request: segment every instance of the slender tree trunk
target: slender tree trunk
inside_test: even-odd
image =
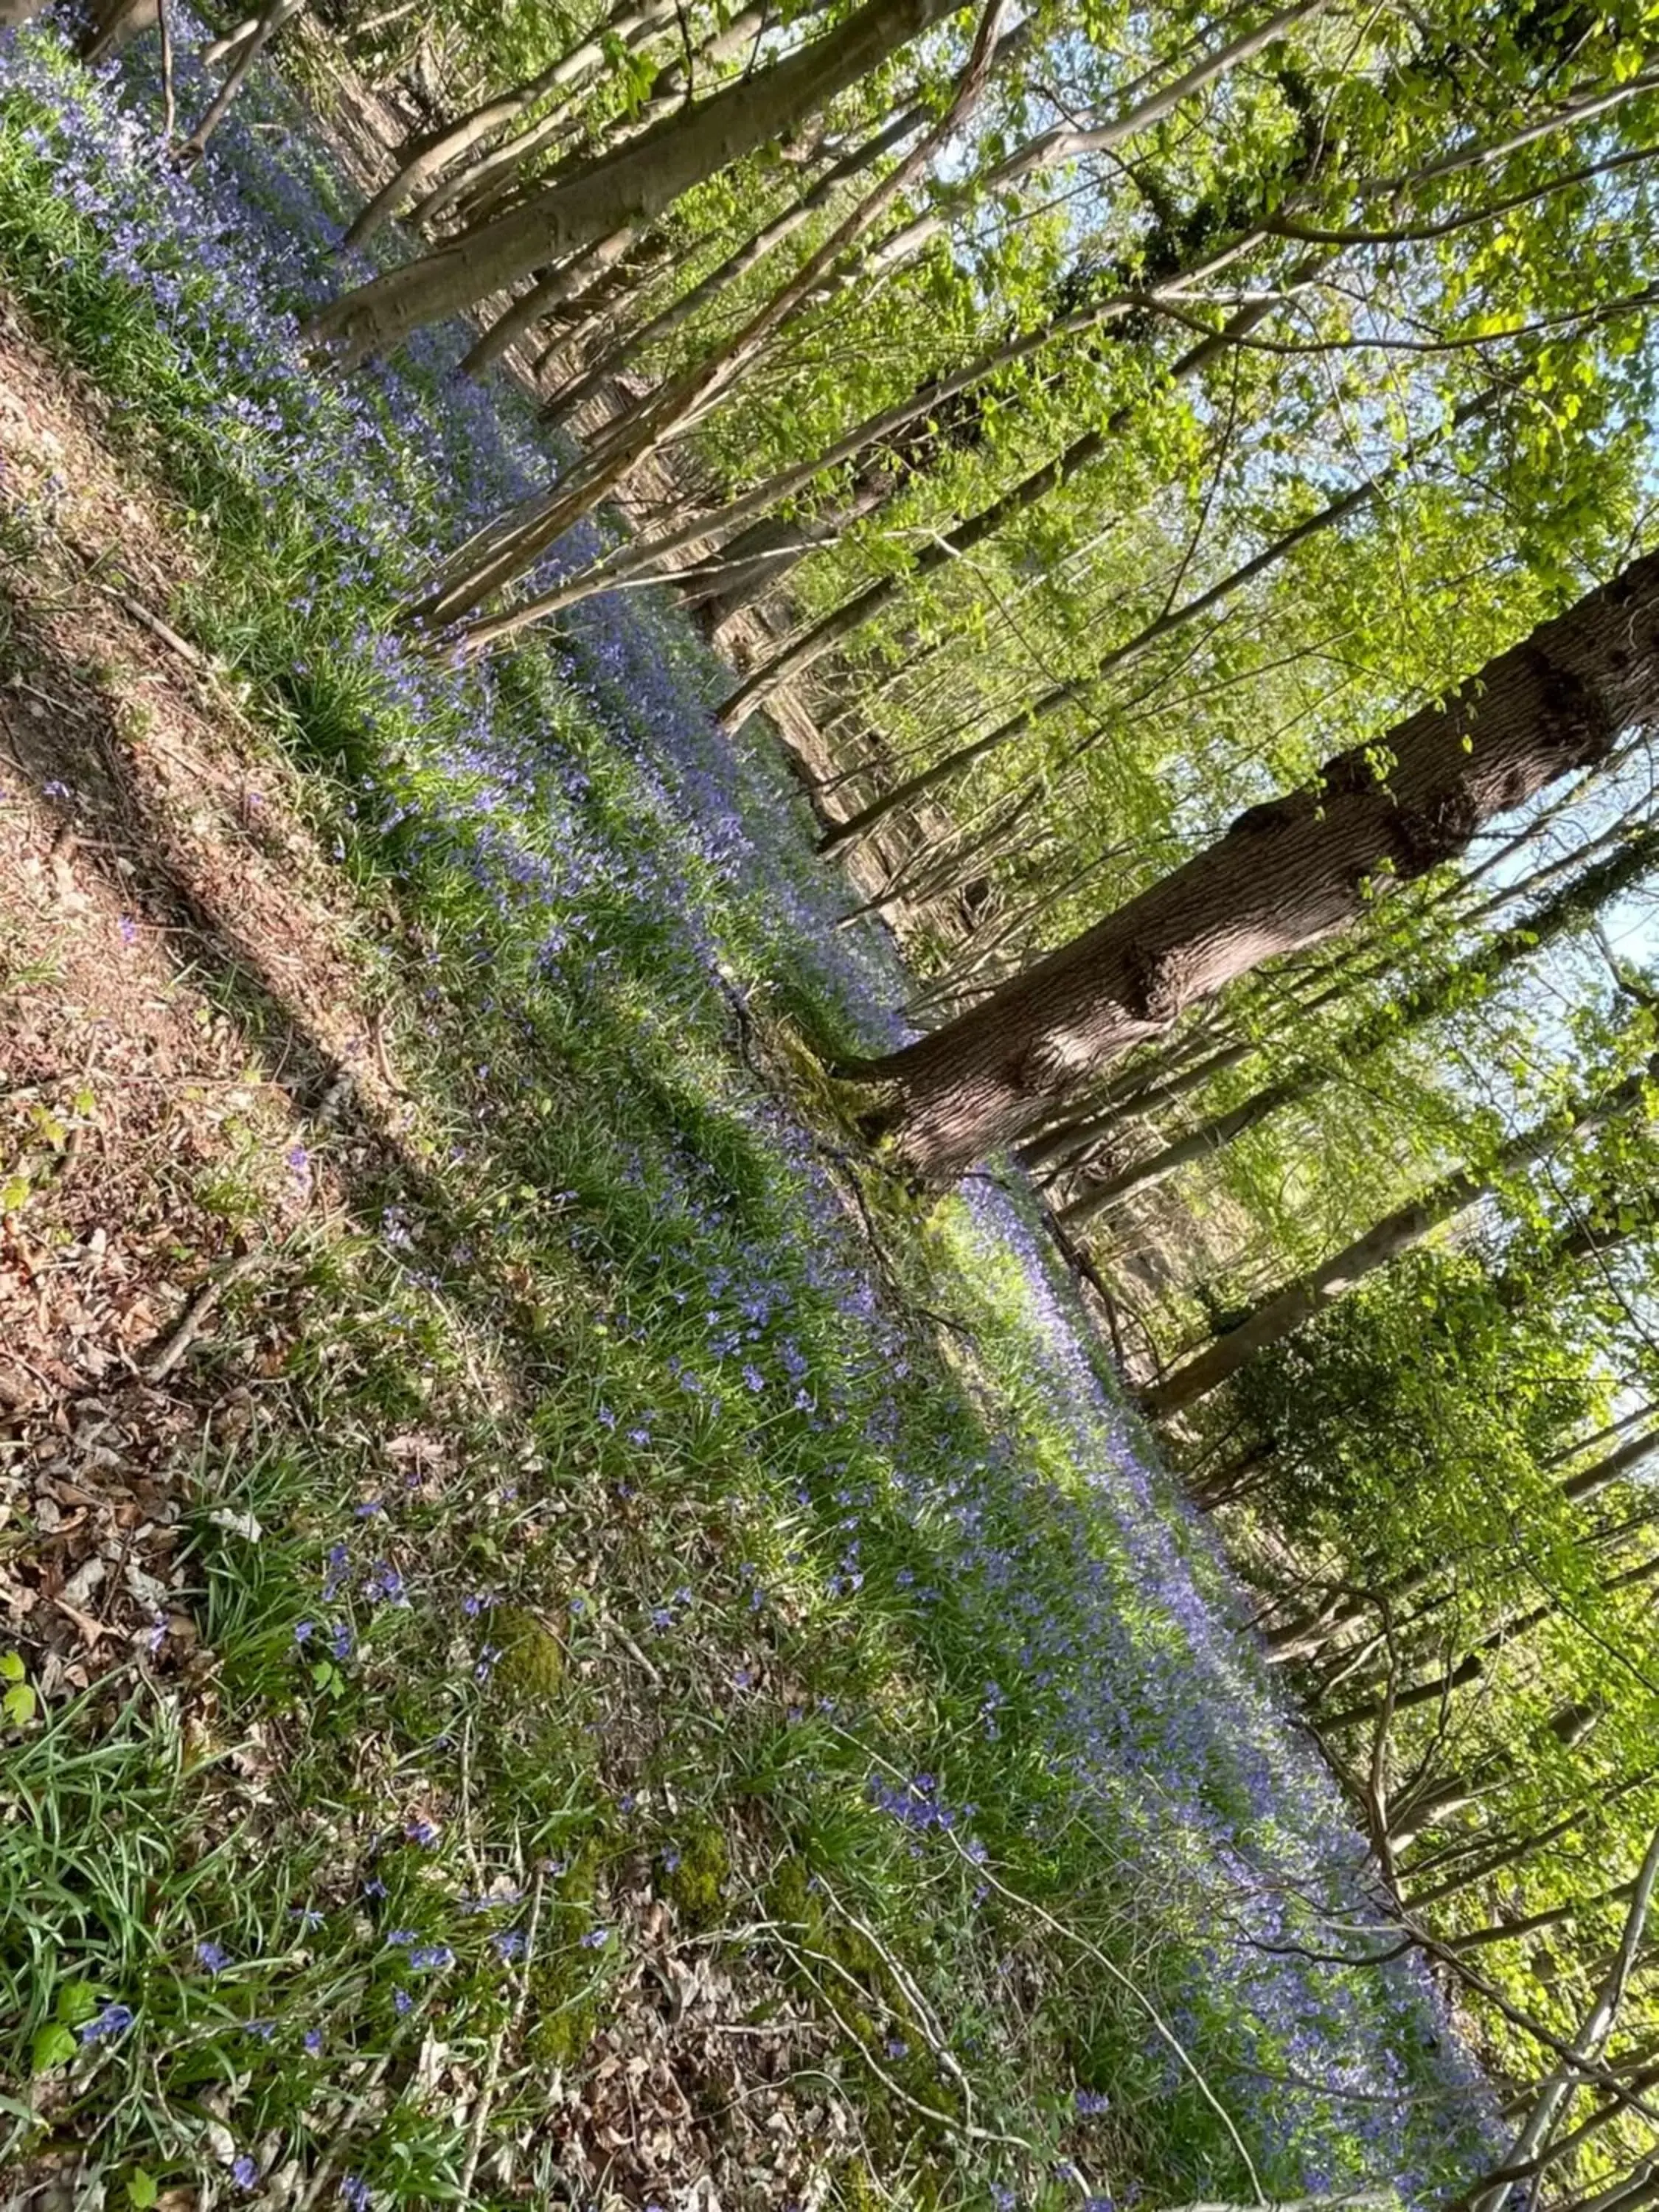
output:
[[[1637,1875],[1621,1938],[1612,1965],[1571,2046],[1572,2058],[1597,2057],[1617,2018],[1643,1937],[1656,1887],[1659,1885],[1659,1831],[1656,1831]],[[1505,2164],[1524,2166],[1542,2150],[1580,2076],[1565,2063],[1553,2072],[1510,2148]],[[1496,2212],[1507,2196],[1507,2187],[1476,2192],[1470,2198],[1471,2212]]]
[[[876,452],[911,425],[1005,368],[1084,330],[1092,329],[1191,287],[1230,263],[1249,240],[1235,242],[1206,255],[1158,292],[1125,292],[1000,344],[941,382],[927,384],[904,401],[866,419],[820,453],[779,471],[726,504],[652,538],[637,539],[526,604],[524,612],[538,620],[623,585],[673,580],[672,558],[702,538],[734,532],[796,496],[828,472]],[[560,488],[538,493],[486,526],[462,552],[485,546],[501,552],[520,542],[540,549],[542,519],[560,505]],[[1316,264],[1309,262],[1280,286],[1281,296],[1304,285]],[[534,560],[534,550],[526,554],[514,574]]]
[[[240,91],[258,55],[285,24],[301,13],[308,0],[271,0],[246,39],[239,42],[233,64],[217,94],[179,149],[180,163],[187,164],[199,159],[213,134]]]
[[[698,414],[788,320],[852,244],[912,182],[975,105],[989,74],[991,45],[1006,0],[992,0],[950,107],[932,129],[844,219],[788,282],[720,347],[690,372],[657,394],[644,410],[608,427],[559,499],[548,505],[538,499],[530,503],[534,518],[501,539],[486,540],[486,552],[473,559],[465,547],[410,615],[434,625],[447,624],[470,612],[523,568],[526,554],[534,555],[599,504],[650,453]],[[474,622],[465,635],[466,649],[478,653],[539,617],[540,602],[532,601],[489,620]]]
[[[1600,1494],[1615,1482],[1627,1478],[1659,1451],[1659,1434],[1645,1434],[1632,1439],[1589,1466],[1564,1479],[1560,1486],[1561,1494],[1567,1501],[1577,1504]]]
[[[544,421],[567,423],[606,384],[641,355],[684,325],[701,308],[740,279],[808,222],[842,184],[868,168],[926,121],[926,110],[915,106],[830,167],[807,193],[752,234],[717,266],[650,319],[618,341],[541,410]]]
[[[835,833],[837,845],[863,834],[888,812],[950,779],[1078,702],[1085,690],[1155,644],[1212,611],[1275,566],[1303,544],[1373,503],[1407,468],[1417,454],[1409,450],[1388,468],[1329,501],[1223,579],[1178,605],[1166,608],[1128,638],[1101,654],[1090,674],[1056,685],[984,735],[903,782],[854,816]],[[789,660],[790,647],[784,648],[727,703],[732,713],[746,695],[750,711],[806,660]],[[825,647],[814,647],[809,632],[793,651],[815,658]],[[1460,422],[1486,404],[1483,400],[1458,410]],[[902,587],[902,579],[884,579],[893,592]],[[914,574],[926,573],[926,554],[915,564]],[[832,615],[817,627],[819,633],[837,618]]]
[[[360,247],[388,222],[405,199],[419,197],[443,170],[493,133],[517,121],[549,93],[580,84],[599,70],[605,60],[606,35],[632,46],[674,21],[672,0],[623,0],[609,13],[601,31],[579,42],[535,77],[484,100],[463,117],[416,139],[407,149],[392,178],[362,210],[345,234],[344,248]]]
[[[857,488],[851,500],[830,514],[797,521],[775,517],[757,524],[724,546],[714,562],[687,573],[684,592],[687,603],[700,607],[711,629],[718,630],[744,610],[762,601],[806,556],[833,544],[886,496],[886,487],[877,480]]]
[[[1571,1923],[1583,1914],[1630,1898],[1635,1887],[1632,1880],[1589,1897],[1575,1899],[1510,1923],[1499,1923],[1441,1938],[1445,1948],[1460,1954],[1505,1942],[1521,1940],[1547,1929]]]
[[[1183,1408],[1217,1389],[1262,1350],[1288,1336],[1354,1285],[1478,1201],[1498,1182],[1548,1153],[1565,1137],[1592,1133],[1613,1117],[1641,1103],[1654,1072],[1645,1068],[1566,1125],[1552,1121],[1511,1139],[1486,1170],[1453,1174],[1419,1198],[1398,1208],[1341,1252],[1259,1304],[1244,1321],[1223,1334],[1139,1396],[1144,1409],[1158,1419]]]
[[[639,234],[630,226],[583,249],[577,256],[544,272],[525,295],[500,313],[469,349],[460,365],[465,373],[474,377],[503,356],[519,338],[526,335],[555,307],[594,283],[599,282],[619,263],[634,245]]]
[[[954,9],[957,0],[866,0],[866,4],[824,37],[662,120],[639,137],[480,228],[340,298],[314,319],[310,335],[319,342],[339,343],[349,360],[395,345],[413,331],[510,287],[553,257],[659,216],[690,188],[796,127]]]
[[[1359,747],[1328,763],[1317,786],[1246,811],[1220,840],[949,1025],[896,1052],[847,1071],[877,1093],[866,1121],[918,1175],[937,1182],[957,1175],[1084,1089],[1130,1045],[1165,1032],[1182,1013],[1268,959],[1317,944],[1360,921],[1384,877],[1409,883],[1458,856],[1483,823],[1517,806],[1562,774],[1606,755],[1621,730],[1659,710],[1659,556],[1647,556],[1497,659],[1443,703],[1420,709],[1385,735],[1389,781],[1377,780],[1373,747]]]

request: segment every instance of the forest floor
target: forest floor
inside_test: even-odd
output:
[[[836,1124],[816,1048],[890,1035],[901,979],[884,939],[834,927],[849,892],[815,866],[803,805],[774,754],[714,734],[720,671],[662,607],[594,602],[568,629],[465,674],[416,650],[393,616],[429,554],[549,465],[513,396],[457,380],[453,332],[344,386],[305,368],[291,314],[333,282],[343,188],[280,85],[253,92],[191,183],[156,161],[149,86],[92,83],[41,33],[0,52],[0,2203],[40,2208],[557,2203],[682,2208],[1250,2203],[1388,2179],[1409,2200],[1456,2178],[1490,2140],[1491,2104],[1413,1961],[1360,1972],[1316,1963],[1367,1899],[1362,1844],[1269,1685],[1224,1566],[1125,1416],[1097,1341],[1018,1182],[993,1175],[927,1213],[859,1157]]]

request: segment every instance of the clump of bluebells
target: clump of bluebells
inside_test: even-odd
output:
[[[984,1904],[992,1866],[1054,1837],[1123,1871],[1120,1893],[1166,1925],[1158,1990],[1170,2027],[1224,2091],[1276,2192],[1314,2196],[1385,2178],[1413,2197],[1483,2164],[1496,2138],[1492,2104],[1414,1960],[1360,1971],[1316,1964],[1327,1924],[1363,1916],[1370,1899],[1364,1849],[1235,1627],[1229,1584],[1203,1531],[1158,1487],[1020,1201],[980,1182],[953,1218],[958,1288],[1010,1387],[994,1416],[957,1396],[881,1299],[812,1133],[774,1099],[723,1096],[722,1129],[766,1158],[779,1211],[763,1234],[715,1154],[682,1133],[616,1149],[611,1221],[561,1189],[568,1250],[606,1301],[609,1341],[659,1365],[659,1403],[596,1413],[594,1429],[642,1455],[679,1419],[744,1438],[762,1462],[810,1470],[781,1480],[799,1556],[784,1560],[855,1635],[878,1621],[921,1658],[971,1653],[946,1747],[889,1737],[890,1758],[860,1776],[860,1812],[927,1880],[961,1859],[963,1896]],[[678,1006],[707,1024],[733,974],[803,973],[872,1045],[902,1034],[879,939],[830,929],[839,901],[788,811],[776,764],[719,738],[708,713],[722,678],[685,635],[638,596],[586,602],[560,636],[466,673],[410,649],[386,617],[442,549],[536,486],[556,463],[514,395],[457,376],[464,337],[433,331],[345,386],[314,378],[301,358],[295,319],[369,265],[336,264],[337,191],[279,87],[257,81],[188,183],[154,159],[154,64],[141,46],[118,74],[89,82],[34,31],[0,43],[0,162],[46,164],[97,277],[127,289],[169,336],[200,446],[181,461],[271,513],[273,541],[302,572],[261,676],[302,692],[328,663],[356,682],[360,757],[340,768],[343,821],[415,884],[447,873],[497,932],[535,946],[535,978],[548,992],[623,986],[649,955],[656,999],[637,1014],[643,1048],[672,1046]],[[368,1670],[398,1637],[465,1650],[467,1693],[487,1698],[508,1670],[489,1629],[494,1592],[435,1593],[390,1493],[324,1533],[304,1616],[283,1638],[289,1668]],[[420,1811],[388,1832],[353,1896],[394,2033],[481,1972],[494,1992],[527,1958],[523,1929],[484,1924],[495,1895],[416,1904],[396,1855],[435,1866],[447,1830]],[[1148,2103],[1186,2090],[1178,2054],[1145,2022],[1127,2057]],[[422,1297],[420,1224],[395,1206],[380,1218],[382,1250]],[[323,2026],[290,2015],[242,2021],[245,2039],[320,2055]],[[684,1583],[645,1613],[655,1649],[682,1642],[697,1597]],[[190,1978],[225,1999],[242,1977],[228,1945],[201,1937]],[[794,1722],[843,1745],[877,1720],[822,1698]],[[113,2054],[139,2018],[116,1997],[78,2032],[89,2052]],[[740,1577],[744,1621],[769,1632],[775,1572],[752,1563]],[[769,1682],[747,1653],[726,1663],[724,1691],[747,1711]],[[178,20],[181,101],[201,96],[191,25]],[[570,1948],[615,1955],[624,1932],[591,1915]],[[586,561],[599,542],[590,525],[550,555],[548,572]],[[1105,2091],[1071,2093],[1073,2124],[1109,2116]],[[341,2202],[369,2204],[374,2192],[353,2167],[337,2185]],[[478,929],[477,972],[489,988],[492,940]],[[624,1200],[640,1249],[616,1249]],[[315,1164],[296,1144],[288,1170],[307,1184]],[[478,1064],[480,1110],[495,1110],[488,1062]]]

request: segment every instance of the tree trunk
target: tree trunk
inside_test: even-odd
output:
[[[826,36],[662,120],[639,137],[561,182],[532,194],[524,204],[416,262],[386,274],[329,305],[313,321],[309,334],[319,342],[337,342],[350,361],[397,344],[412,331],[514,285],[550,258],[662,215],[685,191],[793,129],[925,31],[955,11],[956,0],[866,0],[866,4]]]
[[[117,57],[139,36],[156,25],[159,16],[157,0],[95,0],[92,15],[78,45],[81,59],[93,68]]]
[[[578,84],[599,69],[606,54],[603,34],[596,33],[570,49],[536,77],[488,99],[454,122],[424,135],[410,144],[392,179],[362,209],[347,232],[343,245],[348,249],[362,246],[389,222],[404,200],[420,194],[448,166],[495,131],[514,122],[550,92]],[[636,6],[624,0],[607,17],[603,32],[630,46],[674,20],[672,0],[650,0]]]
[[[857,488],[852,499],[828,514],[799,520],[770,518],[753,526],[722,548],[714,562],[688,572],[683,592],[687,604],[699,607],[710,629],[717,631],[742,611],[762,601],[806,556],[833,544],[885,496],[885,488],[878,480]]]
[[[1134,1190],[1158,1183],[1185,1165],[1211,1156],[1280,1109],[1310,1097],[1330,1079],[1334,1067],[1351,1073],[1384,1047],[1457,1005],[1465,994],[1489,983],[1512,961],[1530,957],[1595,914],[1659,864],[1659,830],[1650,830],[1633,838],[1466,958],[1402,999],[1357,1024],[1316,1060],[1304,1062],[1178,1140],[1099,1182],[1060,1212],[1068,1228],[1088,1220]]]
[[[238,95],[257,58],[277,32],[302,11],[308,0],[270,0],[246,38],[238,43],[231,67],[217,94],[179,149],[179,161],[186,165],[200,158],[215,131]]]
[[[1655,1889],[1659,1887],[1659,1831],[1655,1832],[1637,1875],[1621,1938],[1612,1965],[1570,2047],[1571,2058],[1597,2057],[1617,2018],[1641,1943]],[[1512,2145],[1504,2164],[1523,2166],[1545,2147],[1580,2076],[1565,2063],[1552,2073]],[[1509,2194],[1506,2187],[1479,2191],[1470,2197],[1472,2212],[1496,2212]]]
[[[439,627],[471,612],[526,565],[526,562],[592,510],[647,456],[721,392],[810,296],[824,275],[923,170],[938,149],[948,142],[976,104],[988,77],[993,41],[1008,0],[991,0],[949,108],[904,158],[854,207],[787,283],[697,366],[606,428],[562,493],[550,506],[539,495],[527,503],[526,519],[515,527],[472,541],[441,572],[428,596],[410,610],[410,617]],[[540,617],[541,602],[533,600],[492,618],[471,622],[465,635],[465,650],[478,653]]]
[[[867,1123],[917,1175],[936,1182],[954,1176],[1080,1091],[1129,1046],[1166,1031],[1182,1012],[1270,958],[1322,942],[1361,919],[1382,878],[1411,882],[1457,856],[1484,823],[1519,805],[1563,773],[1606,756],[1622,729],[1659,711],[1659,556],[1648,556],[1491,662],[1477,679],[1396,726],[1382,742],[1395,764],[1386,782],[1377,779],[1375,747],[1358,747],[1328,764],[1318,786],[1247,811],[1222,838],[1068,945],[1059,948],[954,1023],[896,1052],[847,1071],[878,1091]]]
[[[1577,1503],[1599,1494],[1614,1482],[1627,1477],[1659,1450],[1659,1435],[1647,1433],[1633,1439],[1562,1481],[1561,1495],[1570,1502]]]
[[[459,364],[464,373],[475,377],[496,361],[556,307],[605,276],[634,246],[638,233],[630,227],[585,247],[578,255],[543,273],[530,290],[502,312],[473,343]]]
[[[837,845],[862,834],[895,808],[961,773],[983,757],[1040,726],[1044,720],[1078,702],[1082,693],[1147,648],[1196,620],[1256,580],[1306,541],[1371,504],[1402,475],[1417,454],[1409,448],[1386,469],[1333,499],[1220,580],[1176,606],[1169,606],[1128,638],[1104,652],[1089,674],[1057,684],[988,732],[899,785],[848,820],[835,834]],[[787,647],[744,687],[751,710],[800,660],[785,666]],[[1460,422],[1486,404],[1485,400],[1460,407],[1455,420]],[[916,562],[915,574],[925,572],[926,556]],[[903,580],[883,580],[896,591]],[[805,651],[811,643],[811,633],[797,651]]]
[[[684,325],[705,305],[756,267],[772,250],[805,226],[841,185],[872,166],[926,120],[926,109],[913,107],[830,167],[811,190],[755,233],[704,276],[647,321],[622,338],[542,409],[542,420],[553,424],[566,423],[610,380],[645,351]]]
[[[1640,1103],[1656,1071],[1644,1068],[1565,1124],[1553,1119],[1511,1139],[1484,1170],[1456,1173],[1394,1212],[1339,1254],[1257,1304],[1249,1316],[1139,1395],[1142,1408],[1156,1419],[1183,1408],[1215,1389],[1262,1350],[1286,1337],[1370,1273],[1474,1204],[1498,1182],[1551,1152],[1565,1136],[1591,1134],[1609,1120]]]
[[[46,0],[0,0],[0,29],[15,27],[31,20],[40,12]]]
[[[1062,340],[1153,304],[1159,295],[1136,291],[1121,294],[1002,343],[939,383],[930,380],[907,399],[863,421],[828,447],[739,494],[715,514],[707,512],[653,538],[635,539],[529,603],[527,611],[544,617],[623,584],[674,580],[672,558],[694,542],[717,532],[733,532],[793,498],[830,471],[879,449],[911,425],[998,372]],[[503,544],[560,503],[556,487],[542,492],[485,526],[472,544]],[[1168,282],[1170,289],[1183,293],[1230,264],[1243,247],[1237,239],[1223,248],[1209,250]],[[1318,264],[1309,262],[1280,283],[1281,298],[1305,285]],[[1224,336],[1253,325],[1265,310],[1252,309],[1248,323],[1235,319]],[[1182,359],[1212,358],[1208,341]]]

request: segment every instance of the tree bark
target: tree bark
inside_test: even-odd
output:
[[[219,90],[179,150],[180,163],[187,165],[200,158],[213,134],[239,94],[258,55],[285,24],[301,13],[308,0],[270,0],[246,38],[238,43],[229,70]]]
[[[549,259],[662,215],[685,191],[793,129],[955,9],[959,0],[866,0],[866,4],[830,33],[750,76],[726,85],[703,101],[665,117],[641,137],[529,198],[522,205],[414,263],[387,273],[330,304],[310,325],[313,340],[340,344],[349,361],[397,344],[415,330],[516,283]]]
[[[526,520],[501,537],[473,541],[442,571],[428,596],[410,611],[412,617],[436,626],[455,622],[521,570],[526,561],[597,506],[643,459],[723,391],[811,294],[826,272],[910,184],[975,106],[988,78],[993,42],[1007,0],[991,0],[949,108],[904,158],[856,205],[787,283],[696,367],[606,428],[560,496],[550,505],[538,495],[527,503]],[[540,617],[541,602],[534,600],[487,620],[474,621],[465,634],[465,650],[478,653]]]
[[[1129,1046],[1166,1031],[1181,1013],[1268,959],[1320,943],[1358,921],[1384,878],[1410,882],[1461,854],[1480,824],[1519,805],[1563,773],[1606,756],[1621,730],[1659,710],[1659,556],[1647,556],[1487,665],[1478,678],[1397,725],[1381,742],[1393,765],[1384,782],[1376,775],[1374,747],[1358,747],[1328,763],[1318,786],[1247,811],[1219,841],[946,1026],[896,1052],[847,1070],[877,1091],[866,1122],[919,1176],[936,1182],[953,1177],[1080,1091]]]
[[[390,221],[405,199],[422,194],[445,168],[494,132],[511,125],[550,92],[576,85],[599,70],[606,52],[602,35],[598,33],[579,42],[535,77],[484,100],[463,117],[412,142],[391,180],[362,209],[347,232],[343,244],[347,250],[363,245]],[[672,0],[648,0],[646,5],[623,0],[607,16],[602,30],[631,47],[673,21]]]
[[[1274,566],[1302,544],[1373,502],[1404,471],[1413,456],[1408,452],[1384,471],[1332,500],[1220,580],[1176,606],[1168,607],[1127,639],[1105,651],[1089,674],[1054,686],[989,732],[897,785],[842,823],[822,849],[831,850],[866,833],[888,814],[940,785],[1079,701],[1081,694],[1138,654],[1211,611]],[[749,712],[782,682],[784,654],[779,654],[744,686],[723,713],[747,696]],[[922,574],[932,563],[926,553],[917,560],[913,574]],[[823,633],[845,610],[826,617],[817,628]],[[885,579],[881,588],[895,592],[902,580]]]
[[[1659,1887],[1659,1831],[1656,1831],[1637,1875],[1621,1938],[1612,1965],[1592,2005],[1572,2040],[1570,2056],[1575,2059],[1597,2057],[1616,2019],[1640,1945],[1656,1887]],[[1525,2164],[1543,2148],[1579,2076],[1565,2063],[1552,2073],[1511,2147],[1505,2165]],[[1509,2192],[1503,2188],[1473,2194],[1470,2212],[1496,2212]]]
[[[93,14],[78,46],[81,59],[93,68],[117,57],[139,36],[156,25],[159,16],[157,0],[95,0]]]
[[[1089,1220],[1133,1191],[1156,1184],[1189,1164],[1210,1157],[1282,1109],[1310,1097],[1330,1079],[1334,1066],[1352,1073],[1389,1043],[1452,1008],[1464,994],[1492,981],[1510,962],[1530,957],[1593,915],[1659,864],[1659,830],[1650,830],[1634,837],[1463,960],[1399,1000],[1355,1024],[1317,1060],[1305,1061],[1170,1146],[1091,1186],[1082,1196],[1060,1210],[1068,1228]]]
[[[915,106],[832,166],[805,194],[761,228],[708,273],[653,317],[620,339],[541,410],[543,421],[554,424],[568,422],[601,387],[649,348],[683,327],[702,307],[741,278],[807,222],[842,184],[870,167],[926,121],[926,109]]]

